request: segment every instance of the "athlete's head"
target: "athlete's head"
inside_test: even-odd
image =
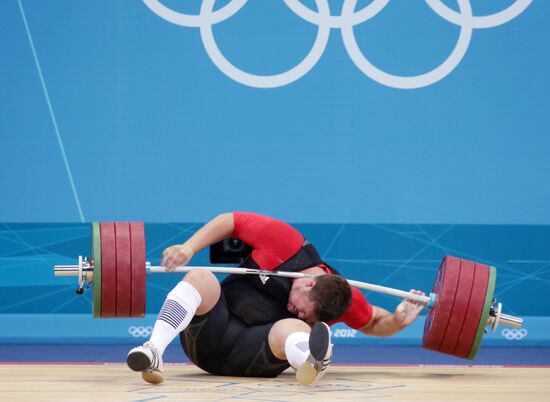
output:
[[[344,314],[351,304],[351,289],[347,281],[342,277],[338,275],[322,275],[318,276],[295,279],[289,297],[288,310],[299,318],[311,324],[319,321],[328,322],[332,321]]]

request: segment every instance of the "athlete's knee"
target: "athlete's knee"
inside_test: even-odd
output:
[[[221,292],[221,287],[216,277],[212,272],[202,269],[194,269],[186,274],[183,280],[193,286],[201,296],[202,301],[196,312],[197,315],[201,315],[206,313],[212,309],[219,299]]]
[[[304,332],[309,333],[311,330],[310,326],[303,321],[292,318],[277,321],[270,330],[268,338],[270,349],[277,358],[284,360],[286,359],[285,344],[287,337],[291,334],[297,332]]]

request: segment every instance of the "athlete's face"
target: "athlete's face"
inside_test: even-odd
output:
[[[298,316],[298,318],[310,324],[312,324],[318,321],[315,315],[315,303],[309,299],[308,295],[315,283],[315,281],[310,278],[300,278],[294,280],[290,293],[287,308],[290,313]]]

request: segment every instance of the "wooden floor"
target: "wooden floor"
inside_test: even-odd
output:
[[[383,367],[361,366],[332,366],[328,374],[314,386],[302,386],[295,382],[293,372],[288,371],[275,379],[220,377],[209,375],[192,365],[175,365],[166,367],[166,380],[160,387],[143,383],[140,377],[122,365],[46,365],[0,365],[0,400],[18,401],[39,400],[96,401],[100,400],[121,401],[249,401],[406,401],[492,401],[505,402],[550,401],[550,368],[459,367]]]

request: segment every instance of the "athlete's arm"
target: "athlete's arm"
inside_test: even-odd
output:
[[[272,270],[291,257],[300,249],[304,242],[303,236],[294,228],[290,225],[274,218],[255,213],[245,212],[233,212],[234,228],[232,236],[240,239],[252,247],[252,259],[263,269]]]
[[[298,231],[288,224],[273,218],[254,213],[239,212],[221,214],[206,224],[184,243],[171,246],[164,250],[161,264],[166,267],[167,271],[173,271],[177,266],[188,264],[192,257],[202,249],[231,236],[236,237],[253,247],[252,257],[262,269],[273,269],[296,253],[304,242],[304,238]]]
[[[165,266],[167,271],[172,271],[178,266],[188,264],[192,257],[202,249],[209,246],[230,236],[234,229],[234,219],[232,213],[225,213],[217,216],[202,227],[184,243],[171,246],[164,250],[161,265]]]
[[[423,305],[408,299],[404,299],[397,307],[393,313],[377,306],[373,306],[373,313],[370,322],[365,326],[359,329],[359,331],[368,335],[381,336],[390,336],[400,331],[410,324],[415,320],[422,309]],[[410,292],[417,294],[423,294],[423,292],[413,290]]]

